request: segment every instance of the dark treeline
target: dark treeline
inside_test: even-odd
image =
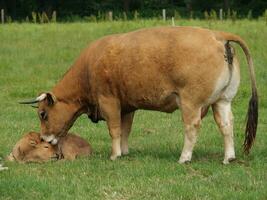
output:
[[[237,11],[239,17],[246,17],[249,12],[252,14],[252,17],[257,17],[261,15],[267,7],[267,0],[0,0],[0,9],[5,9],[5,14],[15,20],[22,20],[31,16],[32,11],[39,13],[45,12],[49,16],[51,16],[53,11],[57,11],[58,18],[61,20],[67,20],[74,16],[82,18],[86,16],[99,16],[100,13],[105,13],[112,10],[115,16],[121,14],[124,12],[130,17],[136,10],[140,17],[147,18],[156,17],[160,15],[161,9],[165,8],[167,11],[167,17],[173,16],[175,11],[179,13],[183,17],[187,17],[194,12],[194,17],[203,17],[203,12],[212,10],[213,9],[217,11],[221,8],[225,11],[230,10],[228,9]]]

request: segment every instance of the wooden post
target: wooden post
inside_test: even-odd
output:
[[[4,23],[4,9],[1,9],[1,21],[3,25]]]
[[[166,21],[166,10],[164,9],[163,8],[162,13],[163,21]]]
[[[219,14],[220,20],[223,20],[223,9],[220,9]]]
[[[123,20],[126,21],[127,21],[127,13],[125,12],[123,12]]]
[[[110,11],[108,12],[109,20],[110,21],[114,20],[113,19],[113,15],[112,11]]]
[[[135,9],[134,15],[134,19],[137,20],[139,15],[138,11],[136,10]]]
[[[173,18],[172,16],[172,26],[175,26],[174,16]]]
[[[57,15],[56,11],[53,11],[52,14],[52,20],[51,21],[55,23],[56,23],[57,19]]]

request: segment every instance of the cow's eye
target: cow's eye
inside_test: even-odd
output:
[[[44,146],[44,148],[50,148],[48,146]]]
[[[43,110],[39,112],[39,115],[40,119],[45,120],[47,120],[47,112]]]

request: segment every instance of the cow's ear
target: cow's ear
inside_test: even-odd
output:
[[[55,95],[51,92],[47,92],[46,95],[47,95],[46,98],[49,106],[50,106],[54,105],[57,100],[56,99]]]

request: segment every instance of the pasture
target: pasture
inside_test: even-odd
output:
[[[243,155],[242,146],[244,139],[245,121],[248,103],[251,93],[247,66],[243,52],[237,47],[241,68],[241,85],[233,104],[235,145],[237,160],[227,166],[222,165],[223,155],[223,140],[215,123],[211,110],[203,121],[191,163],[180,166],[177,162],[181,152],[183,143],[183,128],[179,111],[169,114],[147,111],[138,111],[135,116],[132,132],[129,140],[130,154],[113,162],[109,160],[111,142],[105,122],[94,124],[84,115],[77,120],[71,131],[79,134],[90,142],[94,150],[93,156],[89,158],[80,158],[72,162],[51,162],[44,164],[27,164],[5,163],[9,170],[0,172],[0,199],[171,199],[267,199],[267,67],[267,25],[262,21],[239,20],[234,23],[230,21],[212,22],[195,20],[185,21],[181,20],[175,25],[197,26],[226,31],[238,34],[247,42],[253,56],[260,99],[258,131],[256,141],[249,156]],[[41,92],[50,90],[64,74],[87,44],[105,35],[124,32],[146,27],[171,25],[171,21],[143,20],[127,22],[74,23],[68,24],[9,24],[0,26],[0,136],[0,156],[4,157],[9,153],[16,142],[23,134],[31,130],[39,131],[39,122],[35,109],[28,106],[17,104],[19,100],[35,97]]]

